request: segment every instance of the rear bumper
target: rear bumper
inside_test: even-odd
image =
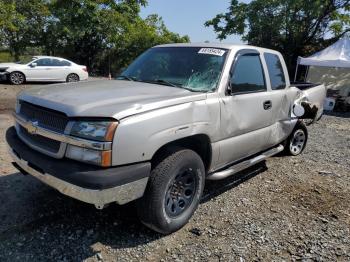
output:
[[[125,166],[108,168],[102,168],[66,159],[54,159],[38,152],[32,149],[22,142],[17,135],[15,128],[12,127],[7,130],[6,137],[7,142],[10,148],[10,153],[14,161],[14,166],[24,173],[30,174],[46,184],[56,189],[66,195],[87,203],[94,204],[97,208],[101,208],[108,203],[115,202],[119,204],[124,204],[141,197],[146,187],[151,167],[150,163],[142,163]]]

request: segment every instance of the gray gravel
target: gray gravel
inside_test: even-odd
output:
[[[0,261],[45,261],[49,260],[66,261],[181,261],[185,260],[234,261],[277,261],[286,260],[321,261],[350,260],[350,133],[350,115],[334,116],[324,116],[321,121],[309,128],[310,136],[307,148],[300,157],[273,157],[263,164],[223,181],[207,183],[204,198],[193,218],[185,228],[169,236],[163,236],[153,232],[138,222],[133,204],[122,206],[112,205],[101,211],[95,209],[94,207],[66,197],[28,176],[23,176],[10,166],[8,157],[5,153],[3,138],[5,127],[10,125],[8,114],[3,112],[0,116],[0,195]]]

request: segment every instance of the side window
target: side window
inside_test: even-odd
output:
[[[270,53],[265,53],[264,55],[268,70],[269,76],[270,76],[271,86],[272,90],[277,90],[286,88],[286,84],[283,70],[282,65],[278,56]]]
[[[246,54],[239,57],[238,58],[233,68],[233,72],[231,72],[230,84],[231,88],[231,93],[233,94],[246,93],[266,91],[266,88],[264,74],[262,66],[259,55],[253,54]]]
[[[52,59],[45,58],[41,58],[43,59],[39,59],[36,61],[34,62],[38,65],[36,66],[51,66],[51,62],[50,60]]]
[[[53,66],[69,66],[71,65],[68,61],[56,59],[51,59],[52,65]]]
[[[71,63],[65,60],[61,60],[60,62],[60,66],[71,66]]]
[[[51,59],[51,66],[61,66],[61,61],[57,59]]]

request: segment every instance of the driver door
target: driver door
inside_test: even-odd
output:
[[[220,143],[220,166],[224,166],[262,151],[268,147],[272,113],[272,102],[270,99],[270,95],[267,89],[265,74],[260,54],[257,50],[251,49],[242,50],[237,54],[231,67],[228,89],[225,96],[221,98],[221,134],[223,138]]]
[[[30,64],[27,67],[25,74],[28,81],[36,81],[40,80],[43,81],[47,80],[51,80],[51,71],[50,67],[51,63],[51,59],[49,58],[41,58],[39,59],[34,61]]]

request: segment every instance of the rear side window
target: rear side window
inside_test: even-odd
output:
[[[40,59],[36,61],[33,62],[37,64],[37,66],[51,66],[51,59],[47,58],[42,58],[44,59]]]
[[[265,53],[264,55],[266,63],[267,63],[268,72],[270,77],[271,85],[272,90],[277,90],[286,88],[286,84],[283,70],[282,65],[278,56],[270,53]]]
[[[71,66],[71,63],[65,60],[61,60],[60,62],[60,66]]]
[[[246,54],[239,57],[236,62],[233,68],[233,72],[231,72],[231,77],[230,81],[231,89],[232,94],[246,93],[266,91],[266,87],[265,83],[264,74],[261,62],[259,55],[253,54]]]

